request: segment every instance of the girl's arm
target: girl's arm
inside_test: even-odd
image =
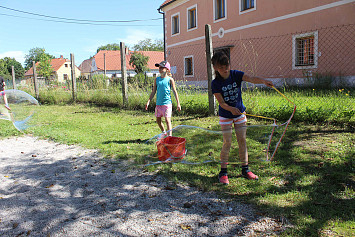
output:
[[[231,106],[230,106],[226,103],[225,102],[221,94],[219,93],[214,93],[214,95],[216,98],[220,106],[224,109],[229,111],[234,115],[240,115],[242,114],[238,108]]]
[[[178,94],[176,88],[175,83],[173,77],[172,79],[171,77],[170,82],[172,86],[173,92],[177,102],[177,110],[180,111],[181,111],[181,106],[179,100]]]
[[[150,103],[150,102],[154,96],[156,92],[157,89],[156,84],[156,78],[155,78],[152,91],[148,100],[145,107],[145,110],[147,110]]]
[[[243,80],[244,81],[249,82],[255,84],[264,84],[269,87],[273,87],[274,86],[272,82],[264,79],[260,77],[253,76],[249,76],[245,74],[244,73]]]

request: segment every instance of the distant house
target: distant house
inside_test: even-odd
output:
[[[51,60],[51,64],[53,71],[52,77],[50,78],[55,80],[58,82],[63,83],[71,80],[71,61],[68,59],[63,58],[63,55],[61,55],[60,58],[55,58]],[[32,79],[33,77],[33,67],[32,67],[25,73],[24,78],[27,79]],[[78,77],[80,76],[80,72],[79,68],[75,66],[75,76]],[[38,70],[37,68],[39,64],[37,61],[36,66],[36,71],[38,75]],[[40,79],[44,79],[39,76],[36,78]]]
[[[330,73],[347,82],[355,81],[355,48],[354,44],[355,0],[277,0],[273,1],[267,0],[164,0],[158,10],[164,17],[164,37],[166,58],[175,70],[175,80],[182,80],[186,83],[207,85],[207,76],[205,50],[205,25],[210,24],[212,31],[212,39],[214,51],[222,50],[229,56],[232,69],[237,69],[275,80],[304,78],[304,74],[310,76],[325,73]]]
[[[92,58],[85,61],[79,66],[85,70],[86,75],[88,75],[90,69],[90,74],[104,74],[106,70],[106,76],[111,77],[121,77],[121,58],[120,51],[101,50]],[[145,72],[149,76],[155,76],[159,73],[159,69],[154,65],[164,60],[164,52],[158,51],[128,51],[126,58],[126,64],[127,72],[128,76],[132,76],[136,75],[136,73],[133,66],[129,64],[130,58],[133,53],[137,52],[149,57],[148,64],[149,71]]]
[[[85,77],[88,80],[92,73],[92,66],[93,56],[92,58],[85,60],[80,64],[79,69],[81,72],[81,76]]]

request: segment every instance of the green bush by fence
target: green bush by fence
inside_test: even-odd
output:
[[[354,91],[349,89],[315,89],[283,88],[280,89],[285,96],[295,103],[297,107],[293,120],[302,122],[313,123],[341,123],[351,125],[355,125]],[[77,103],[86,103],[101,106],[105,106],[136,110],[144,110],[146,103],[151,92],[151,84],[154,79],[151,78],[145,82],[140,82],[132,80],[129,86],[128,106],[124,108],[121,87],[118,83],[110,82],[109,86],[102,80],[94,80],[91,85],[87,82],[78,82]],[[247,107],[247,113],[255,115],[270,117],[282,122],[287,120],[293,112],[293,105],[273,89],[250,88],[243,91],[243,98],[244,102]],[[182,112],[173,112],[185,115],[208,116],[208,96],[206,90],[198,90],[198,88],[189,88],[177,86],[182,108]],[[57,104],[62,105],[73,103],[71,91],[66,85],[58,85],[52,86],[48,85],[46,88],[42,87],[39,94],[40,103],[45,104]],[[155,101],[154,100],[149,107],[149,112],[154,112]],[[33,95],[34,91],[24,88],[22,88]],[[176,101],[173,97],[173,107],[176,108]]]

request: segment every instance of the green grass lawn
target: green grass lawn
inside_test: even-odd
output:
[[[151,171],[157,171],[161,174],[166,176],[173,182],[182,182],[195,186],[204,191],[215,191],[228,200],[235,199],[255,205],[260,214],[288,218],[295,227],[281,234],[285,236],[355,236],[355,184],[354,143],[355,137],[353,128],[325,125],[311,125],[303,123],[291,123],[273,162],[267,162],[261,159],[262,152],[257,140],[253,138],[252,129],[248,139],[249,157],[252,170],[259,176],[260,181],[249,181],[239,177],[240,169],[238,165],[231,165],[229,169],[230,179],[230,186],[219,186],[217,177],[219,170],[219,164],[214,162],[196,165],[177,164],[163,164],[145,167],[143,165],[149,155],[156,155],[156,149],[154,145],[143,142],[156,135],[160,132],[155,122],[155,118],[152,112],[131,111],[105,107],[97,107],[77,104],[68,106],[48,105],[40,106],[34,119],[37,126],[31,128],[25,132],[46,139],[68,144],[78,144],[87,148],[99,149],[109,159],[123,159],[130,160],[133,166],[138,166]],[[207,154],[218,157],[223,138],[217,134],[204,134],[204,136],[195,136],[196,154]],[[218,129],[218,117],[196,117],[195,116],[173,116],[173,126],[182,125],[197,126],[214,130]],[[17,136],[23,136],[8,121],[0,120],[0,137]],[[236,154],[237,145],[235,140],[231,156]]]

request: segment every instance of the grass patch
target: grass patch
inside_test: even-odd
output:
[[[355,127],[355,110],[354,106],[355,102],[353,89],[334,89],[330,90],[322,89],[291,89],[279,88],[283,94],[297,105],[297,109],[293,121],[312,123],[321,123],[344,124]],[[106,87],[104,82],[98,81],[95,85],[90,86],[80,83],[78,85],[77,98],[76,102],[116,108],[138,110],[143,110],[151,92],[150,85],[141,85],[133,82],[129,84],[128,91],[128,104],[124,105],[123,102],[122,91],[119,83],[111,83],[109,87]],[[280,121],[285,121],[289,118],[293,111],[293,105],[273,89],[259,89],[245,89],[243,92],[243,100],[247,107],[247,113],[250,114],[274,118]],[[177,87],[182,109],[177,115],[186,116],[208,116],[209,108],[207,91],[196,88],[191,88]],[[68,90],[68,86],[49,86],[40,89],[40,100],[41,104],[56,105],[64,105],[72,103],[72,92]],[[149,108],[150,112],[154,111],[155,105],[154,99]],[[32,95],[34,95],[34,91],[25,88],[21,88]],[[173,107],[176,108],[176,102],[173,97]]]
[[[281,235],[288,236],[354,236],[355,176],[354,153],[354,130],[350,128],[328,125],[310,125],[303,123],[295,123],[290,125],[285,137],[273,162],[265,162],[258,158],[261,154],[257,153],[260,149],[256,139],[248,136],[248,143],[251,166],[252,170],[261,177],[259,181],[249,181],[240,177],[240,167],[236,165],[230,167],[230,186],[219,186],[217,176],[220,166],[216,163],[210,163],[198,165],[170,164],[151,166],[145,168],[151,171],[156,171],[173,181],[187,183],[195,186],[204,191],[216,191],[222,196],[235,199],[255,205],[261,211],[276,217],[286,217],[294,224],[294,228],[288,230]],[[126,159],[138,164],[143,164],[147,154],[154,154],[156,149],[154,145],[148,145],[143,142],[159,133],[154,116],[151,112],[133,111],[110,107],[101,107],[79,104],[66,106],[52,105],[41,105],[35,119],[38,126],[32,128],[27,132],[45,139],[68,144],[78,144],[84,147],[98,149],[109,159]],[[212,117],[184,116],[173,116],[173,127],[183,124],[218,130],[218,117]],[[197,153],[212,153],[218,157],[221,145],[221,137],[217,136],[205,137],[200,141],[202,145]],[[17,136],[22,135],[11,126],[10,121],[0,121],[0,137]],[[237,154],[236,149],[230,154]],[[232,146],[236,148],[236,141]]]

